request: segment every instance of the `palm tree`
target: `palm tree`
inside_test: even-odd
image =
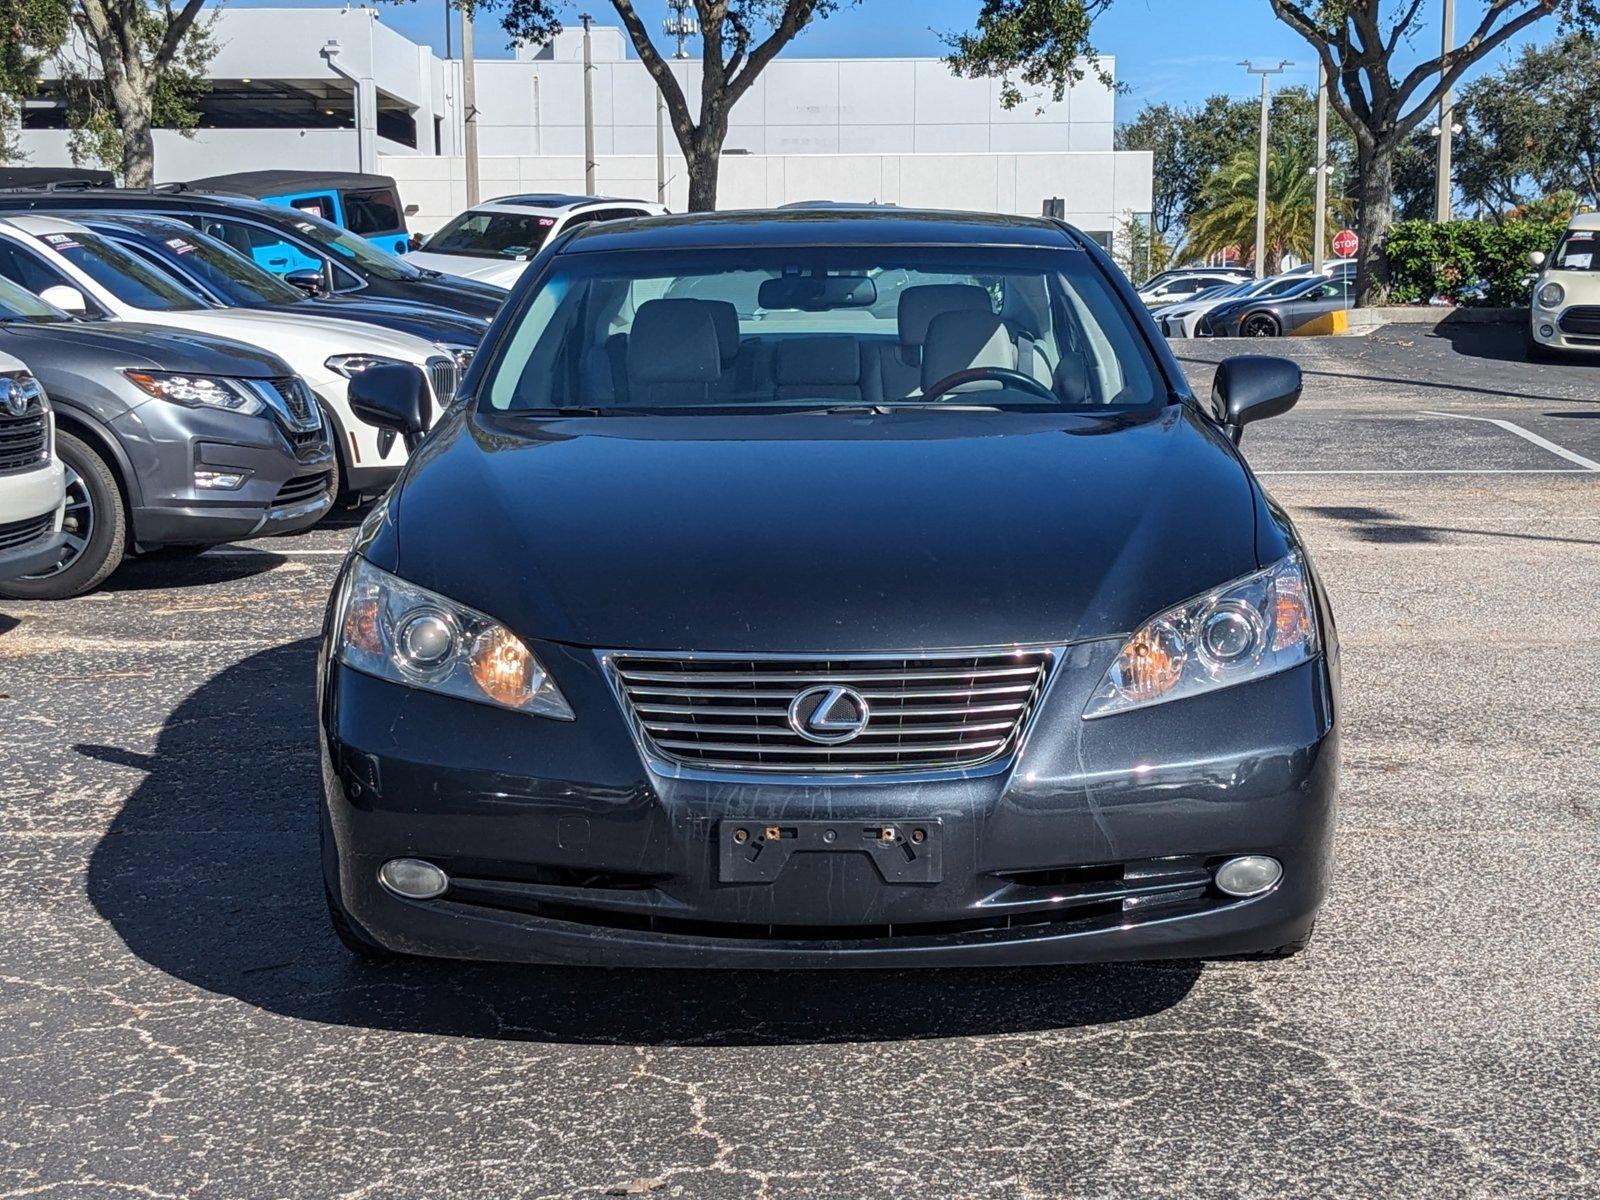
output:
[[[1243,255],[1253,253],[1257,210],[1258,153],[1244,149],[1212,174],[1201,188],[1202,212],[1189,224],[1189,249],[1195,256],[1204,256],[1237,246]],[[1264,261],[1266,275],[1276,273],[1286,252],[1310,259],[1314,230],[1315,177],[1311,155],[1296,146],[1269,146],[1267,165],[1267,213]],[[1346,197],[1329,195],[1329,235],[1350,210]]]

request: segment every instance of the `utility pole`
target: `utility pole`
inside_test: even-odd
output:
[[[1438,139],[1438,150],[1436,188],[1436,220],[1441,223],[1451,220],[1452,196],[1452,135],[1461,129],[1453,123],[1453,89],[1447,89],[1441,94],[1438,124],[1432,131]],[[1453,50],[1454,0],[1443,0],[1442,33],[1442,52],[1446,70]]]
[[[1269,76],[1282,73],[1292,63],[1283,59],[1274,67],[1256,67],[1250,59],[1238,63],[1250,73],[1261,75],[1261,95],[1256,229],[1254,261],[1254,276],[1258,279],[1264,278],[1264,260],[1266,248],[1267,191],[1268,143],[1269,127]]]
[[[470,1],[461,5],[462,23],[462,73],[464,116],[464,141],[466,200],[469,207],[477,205],[480,200],[480,182],[477,122],[478,116],[475,93],[475,59],[472,6]]]
[[[1326,69],[1318,63],[1316,148],[1314,161],[1315,183],[1314,233],[1313,252],[1313,273],[1320,276],[1324,268],[1326,236],[1328,164],[1327,159],[1327,121],[1328,105]]]
[[[592,16],[583,12],[580,16],[583,28],[583,104],[585,159],[585,194],[592,196],[596,194],[594,125],[593,108],[591,30]]]

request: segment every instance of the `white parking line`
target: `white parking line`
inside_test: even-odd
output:
[[[1253,471],[1258,476],[1399,476],[1422,475],[1431,476],[1472,475],[1520,475],[1585,474],[1589,472],[1575,468],[1526,468],[1522,469],[1504,468],[1454,468],[1446,469],[1266,469]]]
[[[1576,464],[1587,471],[1600,472],[1600,463],[1569,450],[1533,432],[1506,420],[1465,414],[1424,410],[1423,415],[1476,421],[1494,425],[1514,434],[1560,457]]]

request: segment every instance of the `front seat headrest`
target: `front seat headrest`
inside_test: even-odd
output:
[[[907,288],[901,293],[897,308],[899,341],[904,348],[918,347],[925,343],[930,323],[938,314],[956,311],[970,311],[991,312],[992,307],[988,290],[975,284],[927,284]]]
[[[721,355],[711,310],[705,302],[689,299],[656,299],[641,304],[636,311],[627,341],[626,359],[629,381],[642,385],[669,383],[709,383],[717,380],[721,372]]]
[[[994,366],[1016,369],[1016,350],[1001,319],[991,312],[954,311],[937,314],[930,323],[923,349],[921,384],[924,390],[950,375],[972,367]]]
[[[737,309],[731,301],[701,300],[701,304],[710,312],[718,341],[721,364],[724,370],[731,366],[738,358],[741,336]]]

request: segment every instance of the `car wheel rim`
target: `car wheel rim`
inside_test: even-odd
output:
[[[1263,337],[1272,336],[1273,330],[1270,320],[1258,317],[1250,320],[1246,325],[1245,332],[1246,336],[1255,337]]]
[[[47,579],[71,567],[83,553],[93,534],[95,517],[91,493],[86,483],[76,470],[64,464],[66,502],[63,529],[65,543],[59,561],[46,571],[27,577],[31,579]]]

